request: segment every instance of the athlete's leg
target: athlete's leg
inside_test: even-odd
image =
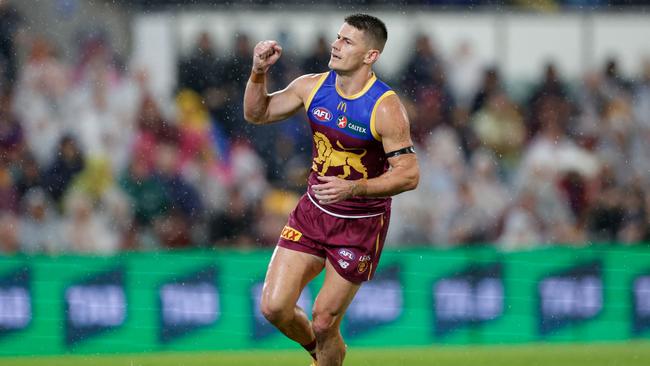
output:
[[[313,342],[315,338],[309,319],[303,310],[296,305],[299,296],[305,286],[309,282],[322,271],[324,264],[324,258],[309,254],[288,249],[278,246],[275,250],[268,268],[262,293],[261,310],[265,318],[291,339],[302,345],[307,345]]]
[[[336,271],[331,262],[327,259],[325,280],[314,304],[312,325],[317,342],[318,366],[341,366],[345,355],[345,346],[340,331],[340,324],[344,314],[354,297],[360,286],[345,279]]]

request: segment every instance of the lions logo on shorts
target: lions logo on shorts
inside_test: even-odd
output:
[[[371,261],[371,257],[368,255],[364,255],[359,258],[359,262],[357,267],[357,271],[360,273],[364,273],[368,268],[368,266]]]

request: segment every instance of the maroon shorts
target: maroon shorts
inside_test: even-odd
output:
[[[315,255],[329,260],[340,275],[349,281],[357,284],[369,280],[373,277],[377,267],[386,236],[390,217],[390,207],[382,214],[375,216],[363,218],[339,218],[324,212],[310,201],[309,197],[305,194],[301,198],[297,206],[290,215],[288,221],[281,234],[277,245],[285,248]]]

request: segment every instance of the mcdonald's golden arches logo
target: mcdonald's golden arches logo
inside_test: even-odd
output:
[[[338,103],[337,110],[344,112],[344,113],[347,112],[347,106],[346,102],[342,101]]]

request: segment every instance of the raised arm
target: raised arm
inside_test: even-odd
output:
[[[317,177],[324,183],[312,186],[317,199],[323,204],[328,204],[338,202],[354,196],[377,197],[388,197],[406,191],[415,189],[419,181],[419,169],[415,153],[404,152],[389,158],[390,170],[375,178],[350,181],[331,176]],[[387,154],[407,148],[413,145],[410,135],[410,128],[408,118],[404,107],[396,95],[391,95],[384,99],[377,108],[377,113],[375,125],[377,133],[381,136],[384,150]]]
[[[274,41],[262,41],[255,45],[252,72],[246,86],[244,98],[244,116],[247,121],[254,124],[267,124],[285,119],[298,111],[302,106],[305,99],[317,81],[317,75],[304,75],[294,80],[284,89],[268,95],[266,87],[266,74],[271,66],[280,58],[283,49]]]

